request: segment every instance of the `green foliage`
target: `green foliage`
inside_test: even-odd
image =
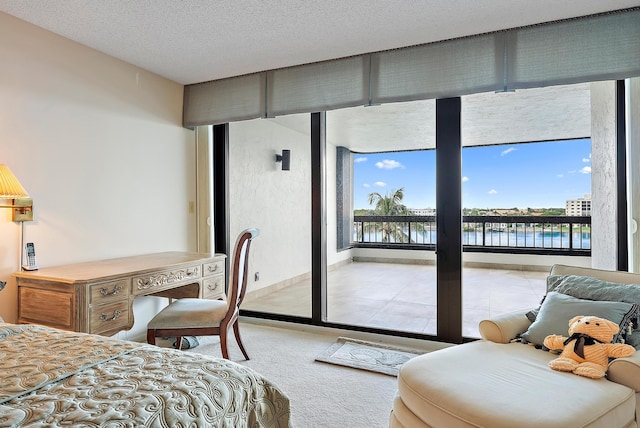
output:
[[[564,216],[566,212],[564,208],[547,208],[542,211],[541,215],[544,216]]]
[[[367,209],[358,209],[354,210],[354,216],[361,216],[374,215],[374,214],[373,210]]]
[[[368,198],[369,204],[375,206],[371,214],[382,216],[405,216],[410,214],[409,210],[402,202],[404,195],[404,189],[401,188],[386,194],[384,196],[377,192],[370,193]],[[382,242],[388,243],[391,242],[406,242],[411,240],[405,231],[407,226],[401,223],[399,225],[394,222],[379,222],[377,223],[369,223],[365,224],[365,231],[373,230],[381,233]]]
[[[370,205],[374,205],[374,215],[408,215],[409,213],[408,209],[402,202],[404,195],[404,189],[400,188],[391,193],[387,193],[383,196],[377,192],[370,193],[368,199]]]

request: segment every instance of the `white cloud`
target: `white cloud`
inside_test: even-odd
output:
[[[368,159],[365,157],[358,157],[354,159],[354,163],[358,163],[367,161]]]
[[[591,174],[591,167],[589,166],[584,166],[580,171],[580,173],[585,174]]]
[[[385,159],[385,160],[376,163],[377,168],[385,169],[404,168],[404,166],[400,163],[394,160],[389,160]]]
[[[375,182],[374,185],[380,187],[384,187],[388,184],[387,183],[379,181],[377,182]]]
[[[363,187],[368,188],[372,187],[367,183],[365,183],[364,182]]]
[[[467,176],[463,176],[462,179],[462,181],[463,183],[469,181],[469,178]]]
[[[564,174],[560,173],[562,174],[557,174],[557,178],[564,178]]]
[[[512,152],[518,150],[515,148],[509,148],[501,152],[501,156],[504,156]]]
[[[587,163],[588,163],[592,160],[589,158],[584,158],[583,157],[582,162]]]
[[[495,194],[499,193],[494,189],[491,189],[488,193],[489,194]]]

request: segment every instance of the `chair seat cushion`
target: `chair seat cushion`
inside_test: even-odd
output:
[[[576,375],[552,370],[546,364],[558,356],[520,343],[501,344],[483,341],[478,341],[440,350],[411,359],[401,367],[398,379],[398,391],[404,405],[428,426],[510,428],[523,426],[553,428],[568,427],[624,427],[635,419],[635,394],[633,390],[603,378],[598,380],[590,379]]]
[[[148,324],[148,329],[172,329],[189,328],[212,327],[218,327],[225,315],[227,310],[227,302],[222,300],[212,300],[192,298],[185,298],[174,301],[158,313]]]

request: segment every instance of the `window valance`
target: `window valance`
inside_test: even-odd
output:
[[[189,127],[296,113],[323,111],[355,106],[423,99],[445,98],[483,92],[508,90],[605,80],[621,79],[640,76],[640,7],[621,11],[450,40],[279,69],[185,86],[183,125]]]

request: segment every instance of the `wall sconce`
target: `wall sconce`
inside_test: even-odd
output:
[[[290,150],[286,149],[282,149],[282,155],[276,154],[276,162],[282,162],[282,170],[286,170],[286,171],[290,170]]]
[[[12,221],[16,222],[33,221],[33,203],[26,191],[11,171],[6,165],[0,164],[0,199],[12,199],[12,205],[0,205],[0,208],[13,208]]]

